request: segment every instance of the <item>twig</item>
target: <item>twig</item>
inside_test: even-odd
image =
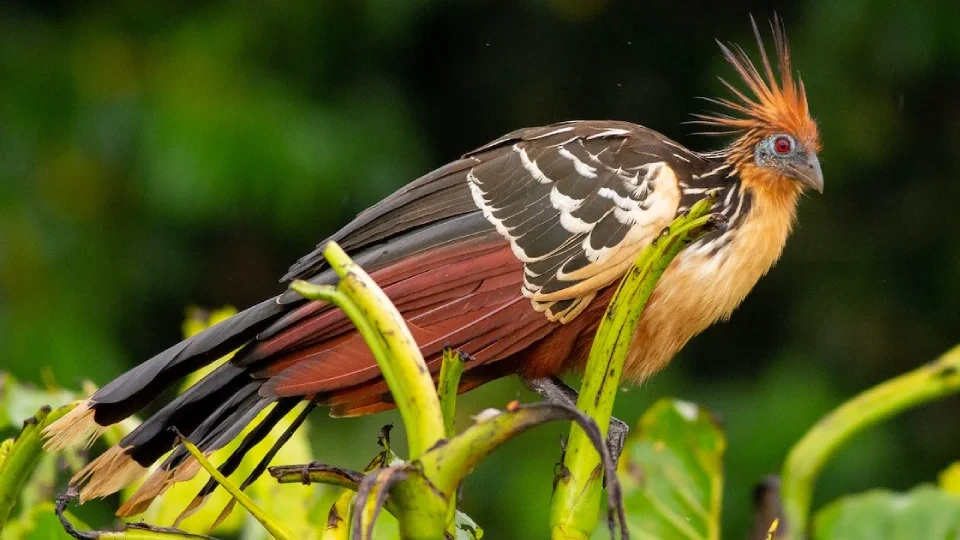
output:
[[[754,540],[771,540],[771,524],[778,521],[777,532],[784,534],[785,527],[778,523],[782,521],[782,505],[780,499],[780,480],[775,476],[768,476],[754,488],[754,520],[749,539]]]
[[[72,537],[78,540],[96,540],[100,537],[99,533],[79,531],[75,527],[69,520],[65,514],[66,509],[70,502],[74,501],[79,497],[79,493],[76,487],[71,485],[66,491],[58,496],[55,501],[55,512],[65,532]]]
[[[186,532],[176,528],[168,527],[158,527],[142,523],[126,523],[123,532],[79,531],[69,520],[66,514],[66,507],[79,496],[76,486],[70,486],[66,491],[58,496],[55,501],[55,513],[66,533],[77,540],[101,540],[105,538],[117,539],[130,538],[150,538],[176,540],[217,540],[213,537]],[[145,531],[156,534],[147,535],[134,533],[128,535],[131,531]]]

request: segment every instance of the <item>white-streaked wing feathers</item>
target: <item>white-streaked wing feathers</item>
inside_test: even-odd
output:
[[[493,225],[509,241],[515,255],[525,264],[524,295],[551,321],[568,322],[587,306],[597,291],[621,277],[638,253],[675,218],[681,198],[673,147],[666,147],[658,134],[637,126],[619,123],[576,123],[511,134],[471,154],[478,161],[466,175],[474,202]]]

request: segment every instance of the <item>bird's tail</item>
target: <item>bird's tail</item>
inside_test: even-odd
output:
[[[252,377],[250,366],[239,366],[228,362],[219,366],[148,418],[118,443],[85,467],[72,479],[72,483],[81,486],[80,496],[83,501],[112,494],[135,480],[174,446],[176,437],[173,427],[206,453],[214,452],[234,438],[264,410],[272,405],[273,409],[259,424],[268,432],[302,397],[281,399],[259,395],[263,381]],[[105,428],[138,412],[163,391],[185,376],[204,367],[254,338],[257,334],[290,308],[272,299],[248,309],[183,341],[130,370],[99,390],[45,430],[46,449],[58,450],[75,443],[91,444]],[[199,465],[181,450],[173,453],[125,506],[128,514],[140,511],[169,484],[194,476]],[[243,454],[250,448],[242,446],[237,452]]]

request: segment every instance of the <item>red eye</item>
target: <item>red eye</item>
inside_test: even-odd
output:
[[[782,154],[786,154],[791,151],[793,147],[793,143],[787,136],[781,136],[776,138],[774,142],[774,147],[777,153]]]

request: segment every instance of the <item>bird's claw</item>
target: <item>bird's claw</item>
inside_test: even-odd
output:
[[[556,377],[548,377],[537,379],[522,379],[526,387],[541,396],[545,401],[575,407],[578,396],[578,392]],[[625,444],[625,440],[630,428],[625,422],[611,416],[606,442],[614,463],[618,462]]]

